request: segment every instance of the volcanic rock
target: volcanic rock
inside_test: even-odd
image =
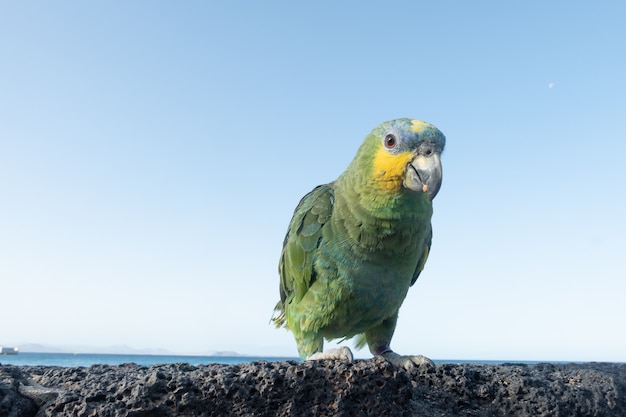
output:
[[[410,371],[395,368],[383,359],[377,358],[346,363],[340,361],[274,362],[259,361],[238,365],[213,364],[194,366],[185,363],[149,366],[126,364],[115,366],[100,365],[70,368],[41,366],[0,366],[0,417],[43,416],[305,416],[421,416],[425,417],[468,416],[568,416],[626,416],[626,364],[597,363],[579,364],[507,364],[503,365],[447,364],[434,367],[425,365]]]

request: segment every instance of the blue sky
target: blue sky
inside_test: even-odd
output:
[[[299,198],[316,185],[334,180],[348,164],[365,135],[380,122],[401,117],[418,118],[437,125],[447,136],[443,186],[435,202],[433,247],[426,269],[404,302],[392,346],[396,351],[446,359],[626,361],[625,253],[626,107],[626,5],[619,1],[594,3],[555,1],[501,2],[317,2],[307,5],[291,2],[11,2],[0,4],[0,291],[1,307],[0,344],[123,345],[192,354],[226,350],[265,355],[297,355],[291,334],[268,324],[278,296],[277,263],[286,227]]]

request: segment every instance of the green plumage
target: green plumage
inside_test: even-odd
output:
[[[273,320],[278,327],[284,326],[293,332],[302,359],[322,350],[324,339],[349,338],[359,335],[357,347],[367,342],[372,353],[376,354],[388,347],[394,330],[399,309],[409,289],[424,267],[431,244],[432,199],[438,190],[438,183],[433,193],[407,188],[405,177],[410,174],[422,180],[425,175],[408,162],[420,154],[440,154],[446,140],[433,125],[406,119],[399,119],[379,125],[366,138],[350,165],[333,183],[319,186],[304,196],[296,208],[285,238],[279,264],[280,284],[280,300],[276,307],[278,314]],[[386,141],[392,134],[395,146],[389,147]]]

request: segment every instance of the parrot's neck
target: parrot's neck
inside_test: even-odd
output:
[[[359,181],[359,177],[342,176],[334,182],[335,196],[333,219],[336,227],[342,229],[350,237],[352,246],[359,248],[366,253],[380,252],[387,255],[394,252],[404,253],[417,243],[414,237],[418,235],[425,225],[430,225],[430,219],[432,215],[432,205],[426,194],[407,190],[403,188],[396,192],[384,191],[372,186],[365,181]]]

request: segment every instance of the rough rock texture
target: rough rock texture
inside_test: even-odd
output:
[[[346,363],[335,361],[307,362],[269,362],[261,361],[240,365],[219,365],[193,366],[186,364],[161,365],[146,367],[130,364],[115,366],[98,365],[86,368],[0,366],[0,416],[296,416],[534,416],[626,416],[626,364],[593,363],[580,365],[439,365],[435,368],[424,366],[410,372],[395,368],[381,358]]]

